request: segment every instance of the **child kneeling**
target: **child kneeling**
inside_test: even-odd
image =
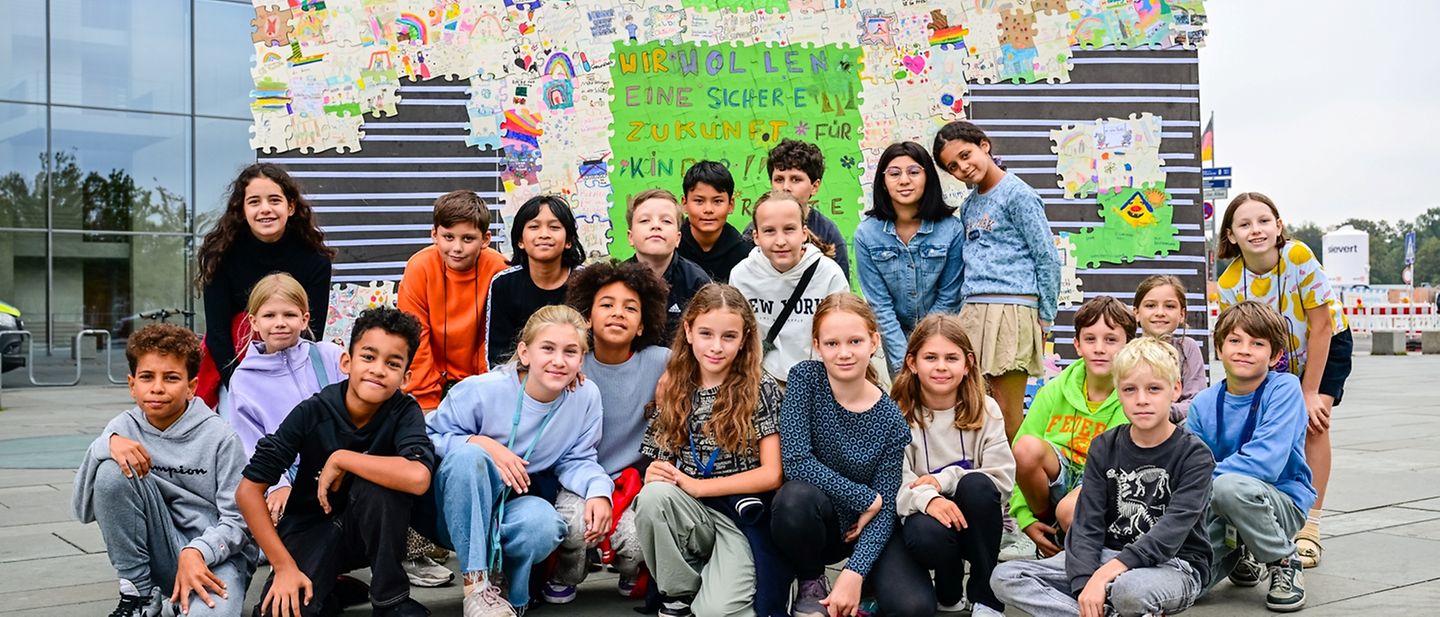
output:
[[[1115,356],[1114,373],[1119,400],[1130,423],[1113,428],[1093,440],[1084,472],[1084,486],[1063,553],[1040,561],[1011,561],[997,567],[991,581],[998,598],[1036,616],[1078,614],[1082,617],[1133,616],[1179,613],[1194,604],[1209,577],[1211,552],[1202,518],[1209,498],[1214,461],[1203,440],[1168,421],[1171,405],[1182,391],[1178,357],[1173,346],[1145,336],[1130,342]],[[988,607],[977,605],[974,615],[995,615]]]

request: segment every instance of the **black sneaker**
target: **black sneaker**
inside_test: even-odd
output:
[[[1253,587],[1265,580],[1268,576],[1267,568],[1259,563],[1247,549],[1241,549],[1241,557],[1229,573],[1228,578],[1233,585],[1246,588]]]
[[[1268,565],[1270,584],[1266,599],[1266,607],[1277,612],[1293,612],[1304,608],[1306,596],[1303,571],[1299,558],[1293,556]]]
[[[662,595],[660,607],[658,610],[658,617],[692,617],[691,603],[693,602],[693,597],[674,597]]]
[[[157,617],[160,613],[160,604],[153,601],[153,596],[145,596],[121,594],[119,602],[114,610],[110,613],[110,617]]]
[[[372,612],[372,617],[428,617],[431,613],[427,608],[412,598],[406,598],[405,600],[395,605],[388,607],[376,607]]]

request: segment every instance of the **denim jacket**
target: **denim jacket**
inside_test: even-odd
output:
[[[897,372],[902,363],[909,333],[924,316],[934,312],[955,313],[960,307],[962,276],[964,229],[958,217],[947,217],[938,221],[922,221],[919,229],[907,244],[900,241],[894,223],[867,216],[858,226],[854,235],[856,269],[865,297],[876,314],[891,374]]]

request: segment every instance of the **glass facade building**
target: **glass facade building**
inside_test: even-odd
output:
[[[80,328],[101,328],[123,336],[127,331],[124,316],[159,308],[196,309],[200,304],[193,285],[195,248],[224,207],[226,183],[255,156],[248,143],[252,6],[247,0],[4,0],[5,19],[0,21],[0,300],[20,309],[37,345],[65,347]]]

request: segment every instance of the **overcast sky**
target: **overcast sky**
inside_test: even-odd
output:
[[[1440,35],[1440,1],[1373,4],[1353,1],[1261,2],[1253,0],[1206,0],[1210,22],[1209,40],[1200,52],[1202,122],[1215,112],[1217,165],[1234,167],[1232,193],[1251,190],[1269,194],[1277,203],[1282,217],[1293,224],[1308,221],[1331,227],[1350,217],[1410,221],[1428,208],[1440,206]],[[1217,203],[1217,216],[1227,202]]]

